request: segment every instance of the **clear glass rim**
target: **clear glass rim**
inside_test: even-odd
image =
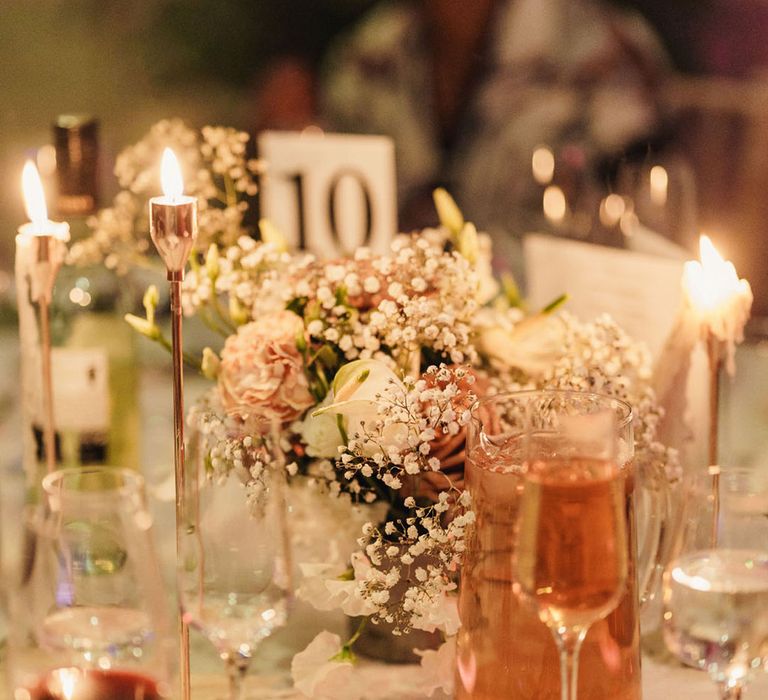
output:
[[[69,496],[99,498],[105,495],[127,493],[142,493],[145,482],[143,477],[138,471],[124,467],[102,466],[82,466],[80,467],[66,467],[47,474],[42,480],[42,488],[46,495],[58,497]],[[99,487],[94,489],[82,490],[74,488],[68,484],[83,477],[97,477],[101,475],[108,477],[100,481],[95,479],[91,482]]]
[[[506,399],[532,397],[538,395],[544,396],[548,395],[568,397],[582,397],[610,403],[621,411],[617,427],[620,431],[630,425],[634,417],[633,407],[627,402],[621,399],[597,392],[556,389],[530,389],[524,390],[503,392],[492,396],[485,397],[474,402],[470,410],[472,422],[478,425],[482,425],[482,420],[478,415],[478,410],[484,406]]]

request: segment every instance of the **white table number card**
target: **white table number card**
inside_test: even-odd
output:
[[[266,163],[265,173],[261,178],[261,213],[282,231],[292,246],[307,250],[322,258],[330,258],[352,254],[359,246],[369,246],[374,252],[385,253],[397,229],[396,184],[393,141],[388,137],[304,132],[287,132],[265,131],[258,136],[259,155]]]

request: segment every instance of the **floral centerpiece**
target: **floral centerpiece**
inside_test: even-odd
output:
[[[474,518],[463,484],[465,431],[475,399],[502,391],[539,388],[591,390],[629,401],[636,411],[636,461],[665,466],[671,475],[677,467],[676,454],[655,439],[661,413],[650,386],[651,362],[646,347],[633,341],[607,316],[584,324],[561,310],[563,298],[538,311],[526,309],[512,280],[492,278],[490,239],[465,220],[448,193],[435,192],[439,226],[395,237],[388,256],[359,249],[350,257],[322,261],[301,252],[288,250],[280,233],[267,222],[260,222],[259,240],[243,226],[244,203],[236,195],[252,193],[251,175],[259,166],[245,159],[245,138],[226,130],[203,130],[203,139],[189,137],[180,125],[163,128],[180,135],[182,159],[198,168],[206,161],[213,174],[198,177],[203,198],[216,198],[216,177],[228,182],[235,199],[218,206],[184,284],[184,312],[199,315],[223,337],[218,348],[206,348],[198,365],[213,386],[188,417],[202,438],[211,479],[240,478],[244,497],[255,503],[261,489],[260,474],[278,449],[290,477],[301,475],[326,495],[349,505],[366,504],[370,513],[350,557],[299,562],[302,575],[297,595],[321,610],[338,609],[362,622],[348,640],[324,631],[292,661],[296,687],[307,696],[326,698],[355,697],[353,645],[365,624],[382,625],[397,637],[415,629],[442,633],[446,641],[438,650],[421,651],[425,694],[451,685],[454,639],[459,623],[454,593],[467,530]],[[126,317],[145,336],[167,343],[155,320],[156,292],[150,288],[145,296],[146,317]],[[141,168],[133,168],[127,191],[118,196],[116,209],[143,193]],[[95,238],[106,237],[107,222],[120,218],[115,212],[97,217]],[[118,166],[125,170],[143,151],[135,146]],[[278,447],[271,443],[275,424],[281,427]]]

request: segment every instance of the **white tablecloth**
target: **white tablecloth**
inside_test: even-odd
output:
[[[20,422],[13,398],[17,395],[16,383],[18,379],[15,329],[0,329],[0,457],[2,537],[5,546],[4,558],[8,556],[9,538],[17,524],[18,513],[23,497],[21,465]],[[145,474],[155,496],[160,495],[164,488],[158,488],[170,473],[172,461],[170,380],[166,373],[156,368],[142,373],[141,388],[142,418],[144,425],[142,436],[143,463]],[[718,693],[705,673],[683,668],[668,658],[645,655],[643,669],[643,700],[715,700]],[[413,697],[409,692],[417,667],[407,666],[394,666],[364,662],[362,671],[366,676],[371,692],[366,700],[407,700]],[[196,634],[194,641],[193,670],[193,699],[204,700],[224,697],[226,686],[223,669],[219,673],[219,662],[206,642]],[[266,658],[258,659],[256,672],[247,681],[248,696],[265,700],[303,697],[284,687],[287,677],[284,658],[282,662],[282,675],[278,678],[263,675],[270,672],[273,654],[280,655],[266,648]],[[153,501],[157,530],[162,531],[172,527],[173,511],[172,503],[157,498]],[[746,698],[768,700],[768,674],[761,674],[750,687]],[[174,537],[166,537],[161,542],[162,557],[170,561],[174,555]],[[188,401],[205,386],[191,380],[188,384]],[[6,700],[5,683],[0,690],[0,700]],[[172,580],[172,568],[167,575]]]
[[[718,696],[716,688],[706,673],[656,661],[646,657],[643,662],[643,700],[715,700]],[[407,666],[395,667],[370,664],[365,672],[370,677],[370,688],[396,687],[397,691],[392,694],[373,693],[365,700],[405,700],[412,697],[408,694],[409,680],[416,669]],[[226,686],[223,675],[197,675],[193,679],[193,699],[198,700],[210,700],[223,697]],[[304,697],[289,690],[271,691],[265,688],[266,683],[258,678],[250,678],[247,686],[250,696],[264,700],[283,699],[298,700]],[[768,674],[762,674],[753,681],[745,695],[745,699],[764,700],[768,697]]]

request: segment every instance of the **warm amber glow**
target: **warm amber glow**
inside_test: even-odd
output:
[[[620,221],[626,210],[626,204],[624,198],[616,193],[607,195],[602,201],[599,211],[599,216],[602,224],[607,227],[614,226]]]
[[[556,186],[548,186],[544,192],[543,197],[543,208],[545,216],[551,221],[555,223],[561,223],[565,217],[567,209],[567,204],[565,195],[562,189]]]
[[[685,274],[686,286],[691,299],[698,308],[703,311],[715,309],[727,301],[731,297],[739,294],[743,294],[748,285],[745,280],[739,280],[738,276],[732,263],[723,259],[707,236],[703,234],[700,238],[700,261],[688,261],[685,266]]]
[[[532,170],[534,178],[539,184],[545,185],[551,182],[554,174],[555,164],[554,156],[551,150],[545,146],[541,146],[534,151],[532,157]]]
[[[45,196],[41,180],[37,168],[31,160],[28,160],[24,166],[22,174],[22,189],[27,216],[36,228],[44,228],[48,218]]]
[[[82,672],[78,669],[73,667],[71,668],[64,668],[56,670],[52,675],[54,676],[53,680],[54,684],[60,687],[51,689],[58,690],[64,700],[72,700],[76,689],[82,676]]]
[[[666,205],[668,193],[668,185],[669,181],[668,174],[665,168],[659,165],[651,167],[649,179],[650,191],[650,199],[655,205],[662,206]]]
[[[45,177],[51,177],[55,174],[57,166],[57,160],[55,147],[51,144],[47,144],[40,147],[37,152],[36,157],[36,164],[39,172]]]
[[[181,171],[178,161],[173,151],[169,148],[165,148],[162,158],[161,165],[161,182],[164,195],[170,199],[174,199],[182,196],[184,187]]]

